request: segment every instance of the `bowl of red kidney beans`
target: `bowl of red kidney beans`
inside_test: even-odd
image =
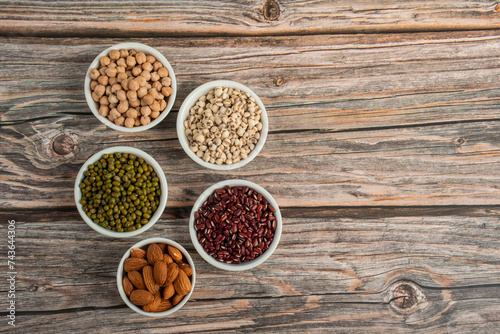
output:
[[[261,264],[271,256],[279,242],[282,230],[282,218],[278,205],[272,196],[262,187],[252,182],[236,179],[218,182],[205,190],[194,204],[190,217],[189,228],[191,238],[196,250],[204,260],[218,268],[231,271],[241,271],[253,268]]]

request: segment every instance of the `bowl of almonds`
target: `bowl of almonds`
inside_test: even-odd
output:
[[[268,133],[268,119],[266,109],[259,97],[247,87],[239,83],[226,80],[219,80],[206,83],[198,87],[186,97],[179,110],[176,127],[179,140],[185,152],[196,162],[202,166],[216,170],[231,170],[244,166],[255,158],[263,147]]]
[[[134,245],[125,253],[119,264],[117,274],[117,284],[120,296],[131,309],[143,315],[154,317],[161,317],[169,315],[181,308],[189,299],[194,289],[196,278],[195,267],[191,257],[183,247],[174,241],[164,238],[149,238]]]
[[[149,129],[161,122],[171,110],[175,100],[177,87],[175,75],[172,67],[165,57],[155,49],[146,45],[138,43],[123,43],[112,46],[100,53],[90,65],[85,78],[84,88],[86,100],[92,112],[102,123],[113,129],[125,132],[137,132]]]

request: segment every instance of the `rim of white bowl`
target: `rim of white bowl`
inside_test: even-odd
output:
[[[183,102],[178,113],[176,127],[179,140],[186,154],[195,162],[207,168],[218,170],[231,170],[239,168],[251,162],[259,153],[265,144],[269,127],[268,117],[266,109],[260,98],[248,87],[240,83],[228,80],[216,80],[203,84],[192,91]],[[263,125],[260,138],[255,147],[250,153],[247,158],[231,165],[219,165],[206,162],[189,149],[189,143],[184,131],[184,122],[189,114],[191,107],[194,106],[199,97],[206,94],[212,89],[219,86],[239,89],[249,94],[255,99],[261,110],[261,121]]]
[[[83,220],[94,230],[106,236],[121,238],[125,238],[135,236],[144,232],[153,226],[158,220],[162,214],[166,205],[168,196],[168,186],[166,177],[161,167],[155,159],[144,151],[136,148],[124,146],[116,146],[101,150],[90,157],[81,167],[75,181],[74,192],[74,196],[77,208]],[[96,224],[86,215],[80,202],[81,198],[81,190],[78,186],[83,178],[83,174],[87,169],[89,165],[100,159],[103,154],[117,153],[115,152],[133,154],[140,158],[143,158],[148,164],[152,166],[160,180],[161,190],[161,194],[158,207],[148,223],[144,226],[137,230],[128,232],[118,232],[110,230]]]
[[[251,269],[263,263],[273,254],[279,243],[282,232],[282,216],[278,204],[269,192],[262,187],[252,182],[239,179],[231,179],[216,183],[208,188],[199,196],[192,209],[190,217],[189,226],[190,236],[193,244],[196,250],[202,258],[210,264],[220,269],[231,271],[242,271]],[[275,214],[277,225],[272,242],[267,250],[262,255],[251,261],[238,264],[229,264],[218,261],[207,253],[204,250],[198,240],[196,231],[194,227],[194,214],[210,195],[212,195],[216,189],[224,187],[226,185],[231,187],[242,186],[248,186],[261,194],[275,209]]]
[[[175,101],[177,90],[177,84],[174,71],[171,65],[165,57],[157,50],[147,45],[139,43],[130,42],[113,45],[101,52],[93,61],[90,65],[85,76],[84,85],[85,98],[90,109],[97,119],[107,126],[115,130],[125,132],[140,132],[152,128],[161,122],[168,114],[172,108]],[[135,49],[146,54],[153,55],[168,69],[171,80],[172,93],[168,100],[166,109],[160,113],[159,117],[150,123],[145,125],[129,128],[117,125],[99,114],[98,109],[98,104],[92,99],[91,95],[90,84],[91,80],[89,76],[92,69],[97,68],[101,57],[107,55],[112,49],[124,49],[128,50]]]
[[[121,260],[118,266],[117,275],[117,285],[120,296],[129,308],[140,314],[152,317],[161,317],[169,315],[180,309],[190,298],[194,290],[196,279],[196,271],[194,263],[190,255],[183,246],[172,240],[165,238],[156,237],[146,239],[135,244],[126,251]],[[146,312],[131,302],[129,298],[125,293],[123,286],[124,268],[123,270],[125,260],[130,257],[131,250],[135,248],[141,248],[152,243],[164,243],[175,247],[181,251],[187,260],[192,269],[193,273],[191,277],[191,291],[185,296],[181,302],[169,310],[162,312]]]

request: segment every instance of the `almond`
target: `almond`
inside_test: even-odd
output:
[[[159,305],[156,309],[155,312],[163,312],[168,310],[172,308],[173,306],[171,302],[167,299],[161,299],[161,301]]]
[[[159,291],[159,286],[155,281],[153,275],[153,269],[152,267],[148,265],[143,268],[143,277],[145,285],[148,291],[154,294]]]
[[[138,258],[140,258],[145,259],[146,257],[146,251],[145,251],[141,249],[132,249],[131,252],[131,257]]]
[[[187,275],[181,270],[179,270],[178,273],[177,277],[174,282],[173,285],[176,292],[178,294],[182,296],[187,295],[191,290],[191,283]]]
[[[136,271],[140,270],[149,263],[145,259],[137,258],[132,257],[125,260],[124,265],[124,270],[127,272],[132,271]]]
[[[163,293],[163,298],[165,299],[169,299],[175,294],[175,290],[173,286],[173,284],[171,284],[164,288]]]
[[[164,254],[163,257],[163,261],[164,261],[168,264],[166,265],[173,263],[173,260],[170,255],[166,254]]]
[[[154,265],[154,272],[153,270],[154,278],[156,284],[160,285],[164,284],[167,278],[167,264],[166,262],[162,260],[158,260]]]
[[[134,287],[129,279],[130,278],[124,277],[122,283],[123,283],[123,287],[124,291],[128,297],[131,293],[134,289]]]
[[[167,268],[167,276],[166,280],[163,285],[163,286],[167,286],[173,283],[177,277],[179,272],[179,269],[177,264],[175,263],[171,263]]]
[[[162,295],[158,293],[154,298],[152,302],[142,307],[145,312],[156,312],[157,308],[159,307],[162,300],[161,296]]]
[[[182,253],[176,248],[172,246],[168,245],[168,252],[169,254],[175,262],[182,262]]]
[[[176,294],[172,297],[171,301],[173,306],[174,305],[175,306],[181,302],[184,297],[184,296]]]
[[[154,296],[150,292],[146,290],[142,290],[138,289],[139,290],[133,290],[130,295],[130,300],[133,304],[138,306],[142,306],[146,305],[150,303],[154,300]]]
[[[162,251],[164,253],[165,253],[167,248],[167,244],[158,244],[158,245]]]
[[[178,265],[180,270],[184,271],[189,278],[190,275],[191,277],[193,273],[192,269],[189,264],[185,263],[182,263]]]
[[[147,250],[146,256],[149,263],[149,264],[154,265],[157,260],[163,258],[163,252],[162,252],[160,247],[155,243],[151,243],[153,244],[150,244]]]
[[[145,290],[147,289],[144,282],[143,275],[137,271],[131,271],[129,272],[128,273],[128,278],[135,288]]]

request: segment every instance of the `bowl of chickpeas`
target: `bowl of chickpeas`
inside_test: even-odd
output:
[[[122,43],[110,47],[99,54],[90,65],[85,78],[84,88],[86,100],[93,114],[105,125],[115,130],[126,132],[139,132],[152,128],[165,118],[173,106],[177,90],[176,78],[172,67],[166,58],[157,50],[149,46],[138,43]]]

